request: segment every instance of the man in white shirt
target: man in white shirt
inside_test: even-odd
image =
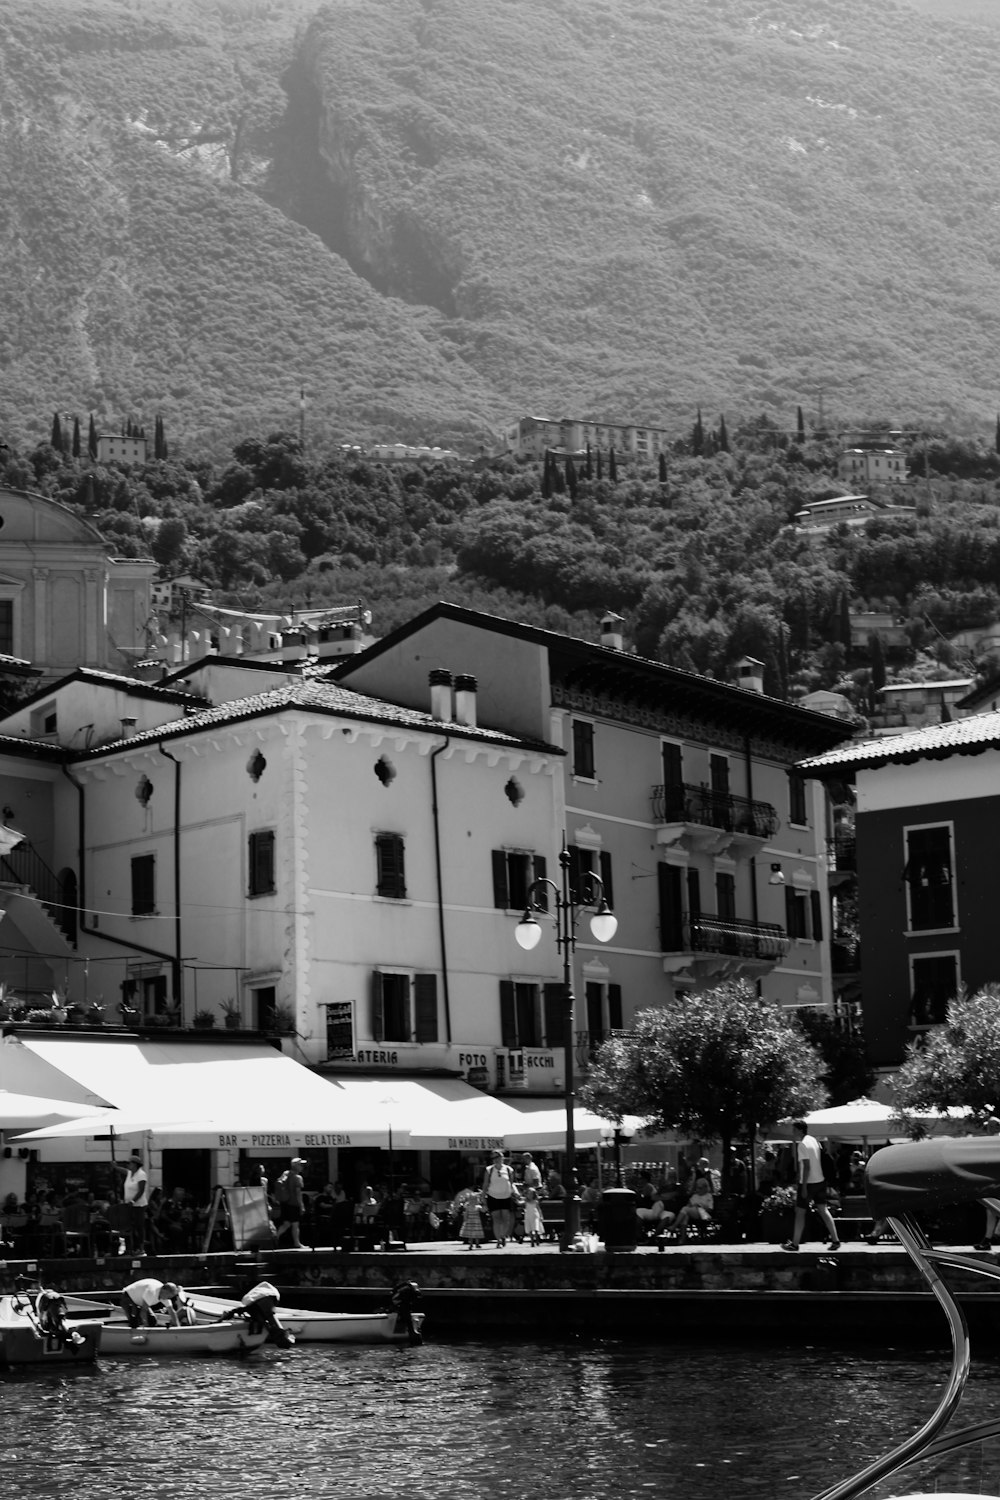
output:
[[[840,1249],[839,1236],[827,1203],[827,1192],[821,1157],[819,1142],[809,1134],[806,1121],[796,1119],[791,1126],[797,1143],[797,1193],[793,1235],[791,1240],[782,1245],[784,1251],[798,1251],[804,1230],[807,1211],[812,1208],[822,1221],[828,1233],[827,1249],[835,1251]]]
[[[148,1201],[148,1178],[144,1168],[142,1154],[136,1149],[132,1150],[127,1164],[118,1169],[124,1170],[123,1196],[126,1212],[127,1231],[126,1235],[128,1252],[134,1254],[144,1254],[146,1212]]]

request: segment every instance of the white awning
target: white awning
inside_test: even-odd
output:
[[[529,1149],[536,1147],[565,1145],[566,1125],[566,1111],[564,1105],[550,1098],[523,1098],[503,1100],[517,1115],[517,1124],[507,1132],[506,1145],[512,1149]],[[575,1142],[578,1147],[590,1147],[612,1141],[615,1133],[614,1122],[602,1118],[581,1106],[574,1108],[574,1124]],[[642,1129],[644,1122],[637,1117],[627,1116],[620,1127],[624,1135],[632,1136]]]
[[[392,1122],[374,1099],[365,1099],[343,1088],[338,1080],[324,1079],[265,1043],[230,1044],[115,1038],[21,1036],[15,1038],[27,1059],[101,1104],[114,1106],[88,1119],[30,1132],[31,1139],[87,1138],[112,1131],[117,1136],[148,1135],[150,1145],[250,1149],[322,1147],[388,1146]],[[19,1060],[7,1054],[4,1059],[8,1069]]]
[[[103,1112],[93,1107],[64,1100],[24,1094],[0,1089],[0,1129],[7,1131],[20,1130],[62,1120],[72,1120],[82,1117],[99,1115]]]

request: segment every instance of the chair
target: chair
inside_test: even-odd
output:
[[[89,1258],[92,1253],[90,1210],[86,1203],[65,1205],[62,1211],[62,1222],[65,1235],[67,1254],[71,1256],[84,1256]]]

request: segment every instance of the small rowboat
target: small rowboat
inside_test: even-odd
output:
[[[7,1366],[29,1364],[82,1364],[94,1361],[101,1343],[101,1327],[97,1325],[70,1330],[69,1339],[60,1333],[46,1331],[40,1326],[30,1298],[23,1294],[0,1296],[0,1363]]]
[[[408,1328],[400,1326],[400,1317],[395,1311],[367,1313],[316,1312],[279,1305],[275,1311],[282,1330],[293,1335],[296,1343],[347,1343],[360,1344],[405,1343],[413,1341]],[[240,1311],[242,1305],[239,1301],[200,1293],[186,1288],[185,1297],[199,1318],[227,1318]],[[412,1312],[411,1317],[414,1331],[419,1341],[425,1314]]]
[[[245,1321],[221,1323],[206,1320],[188,1324],[132,1328],[129,1324],[121,1307],[98,1296],[92,1298],[69,1296],[66,1300],[71,1326],[82,1333],[96,1327],[100,1332],[100,1350],[102,1354],[135,1356],[180,1357],[199,1355],[243,1355],[260,1347],[267,1340],[267,1330],[252,1330]]]

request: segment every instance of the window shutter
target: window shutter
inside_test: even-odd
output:
[[[518,1045],[514,990],[514,982],[507,980],[500,980],[501,1045],[509,1049],[516,1049]]]
[[[665,788],[672,788],[681,786],[683,782],[683,767],[681,746],[673,743],[662,743],[662,752],[663,774]]]
[[[610,1030],[621,1030],[623,1026],[622,991],[621,985],[612,983],[607,986],[608,1004],[608,1022]]]
[[[249,893],[255,895],[270,893],[275,890],[274,871],[274,831],[259,831],[250,834],[248,856],[250,884]]]
[[[375,970],[372,974],[372,1036],[374,1041],[379,1042],[384,1041],[384,1012],[383,989],[383,977],[380,971]]]
[[[155,855],[135,856],[131,861],[132,915],[149,914],[155,912]]]
[[[823,938],[822,907],[821,896],[819,891],[813,889],[810,893],[812,928],[812,938],[819,943]]]
[[[533,855],[533,879],[540,882],[546,878],[547,870],[547,864],[545,856],[539,855]],[[541,885],[536,890],[534,894],[534,904],[542,910],[548,911],[548,887]]]
[[[565,1019],[565,987],[561,984],[544,984],[543,991],[544,1025],[545,1029],[545,1045],[551,1048],[561,1047],[564,1041]]]
[[[401,836],[392,834],[383,834],[376,837],[377,877],[377,896],[404,899],[406,895],[404,865],[404,842]]]
[[[603,988],[601,984],[588,982],[585,990],[588,1037],[589,1048],[593,1049],[600,1045],[604,1036],[603,1009]]]
[[[688,905],[688,912],[692,923],[701,917],[700,874],[697,869],[692,868],[687,871]]]
[[[612,859],[609,851],[600,850],[600,868],[599,872],[603,887],[603,893],[609,907],[614,908],[614,900],[612,870]]]
[[[681,872],[679,868],[660,862],[658,866],[658,877],[660,912],[660,939],[662,952],[669,953],[681,951],[683,944],[683,922]]]
[[[438,1041],[438,1024],[437,979],[435,974],[417,974],[414,979],[415,1015],[415,1040],[419,1043],[433,1043]]]
[[[793,888],[785,886],[785,922],[787,935],[793,939],[798,937],[797,924],[796,894]]]
[[[492,862],[494,897],[494,907],[505,910],[509,909],[509,894],[507,870],[507,856],[503,850],[492,850]]]

